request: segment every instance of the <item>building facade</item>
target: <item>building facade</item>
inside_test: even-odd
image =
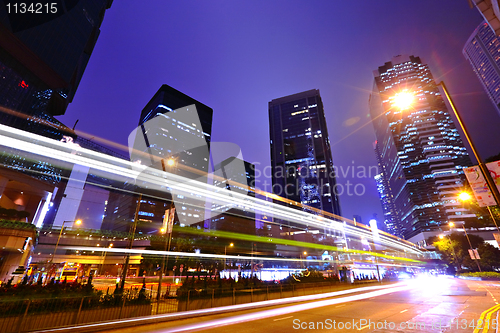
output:
[[[269,104],[270,138],[273,193],[287,199],[331,213],[340,215],[340,206],[338,197],[336,193],[336,181],[323,105],[319,91],[315,89],[272,100]]]
[[[0,17],[0,123],[59,140],[72,132],[52,116],[63,115],[68,105],[73,99],[100,32],[100,28],[106,10],[110,8],[112,0],[71,1],[53,2],[52,7],[44,6],[38,13],[28,10],[21,14],[19,7],[11,1],[1,1]]]
[[[482,22],[475,30],[466,43],[463,49],[463,54],[470,63],[473,69],[499,114],[500,114],[500,39],[486,22]]]
[[[188,181],[192,180],[206,183],[209,169],[209,156],[213,110],[204,104],[167,85],[163,85],[142,110],[138,126],[129,137],[130,159],[135,162],[182,176]],[[127,231],[134,219],[135,211],[138,205],[139,232],[157,232],[163,223],[165,211],[173,205],[176,210],[176,223],[182,225],[191,225],[205,221],[205,205],[206,199],[200,197],[195,202],[175,192],[147,191],[138,188],[139,184],[127,184],[125,190],[111,193],[103,222],[103,229]],[[144,193],[139,203],[137,192]],[[167,161],[172,161],[171,165]]]
[[[422,63],[420,57],[410,56],[397,56],[374,72],[375,81],[370,99],[370,111],[376,136],[375,150],[381,172],[377,180],[379,191],[383,193],[384,214],[396,221],[388,222],[394,225],[393,229],[407,240],[424,231],[437,230],[450,221],[461,225],[469,218],[475,218],[459,203],[457,198],[464,181],[463,168],[472,165],[469,156],[429,69],[428,65]],[[411,103],[406,107],[401,108],[397,105],[398,99],[403,96],[410,99]]]
[[[215,230],[219,230],[249,234],[256,234],[255,210],[251,206],[251,201],[248,205],[243,202],[236,202],[222,205],[215,203],[211,203],[211,209],[210,218],[205,221],[204,229]],[[231,157],[214,166],[214,185],[224,191],[246,195],[250,199],[255,197],[255,165],[235,157]]]
[[[472,0],[472,1],[485,20],[490,26],[496,35],[500,35],[500,4],[499,0]]]
[[[0,124],[56,140],[77,139],[74,131],[53,117],[64,114],[68,105],[73,99],[100,32],[100,28],[106,10],[110,8],[113,0],[69,1],[61,1],[50,3],[35,12],[28,7],[25,11],[21,12],[21,5],[12,1],[0,0],[0,23]],[[71,177],[71,171],[39,159],[27,158],[15,150],[9,148],[0,152],[0,166],[26,174],[55,188],[50,198],[51,209],[43,221],[36,221],[38,226],[50,227],[53,223],[65,191],[67,179]]]

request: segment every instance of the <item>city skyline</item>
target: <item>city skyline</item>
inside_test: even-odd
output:
[[[255,164],[262,174],[270,166],[266,103],[273,98],[311,89],[321,89],[332,146],[333,159],[340,170],[339,184],[345,185],[347,181],[364,186],[366,190],[362,197],[365,205],[356,205],[358,197],[343,195],[340,199],[344,216],[360,215],[367,220],[376,212],[380,217],[382,212],[373,177],[352,177],[354,168],[365,168],[378,165],[371,149],[375,138],[367,114],[372,70],[395,55],[405,53],[418,54],[429,65],[436,78],[445,80],[465,120],[482,119],[472,124],[470,130],[484,158],[498,153],[495,148],[498,139],[489,134],[500,122],[486,95],[461,51],[466,40],[482,20],[477,10],[469,7],[467,2],[445,1],[439,3],[424,1],[410,12],[405,4],[388,1],[367,3],[360,8],[351,4],[334,5],[324,2],[313,8],[306,4],[277,2],[270,4],[266,12],[246,3],[232,4],[220,2],[187,7],[178,3],[149,3],[140,11],[129,2],[114,3],[102,25],[100,37],[74,100],[64,117],[57,118],[70,127],[79,119],[76,129],[85,132],[96,141],[101,137],[124,145],[129,131],[136,126],[136,118],[131,115],[141,110],[159,85],[166,83],[214,108],[213,140],[233,142],[241,147],[244,159]],[[164,11],[177,14],[167,26],[160,21]],[[291,17],[303,17],[306,24],[297,25]],[[380,22],[376,17],[391,16],[392,22]],[[101,114],[100,122],[91,121],[93,112]],[[300,71],[289,72],[288,68],[302,64]],[[129,22],[146,21],[147,14],[149,25],[137,25]],[[163,39],[141,38],[154,33]],[[329,20],[327,13],[333,13],[336,20]],[[180,22],[187,19],[192,25],[185,26]],[[112,132],[107,126],[111,121],[115,125]],[[265,188],[261,182],[260,189],[270,191],[270,185]]]

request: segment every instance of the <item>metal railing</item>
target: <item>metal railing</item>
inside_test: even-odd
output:
[[[157,297],[157,288],[149,288],[141,291],[142,288],[133,287],[125,290],[123,294],[108,293],[101,295],[85,296],[81,297],[9,300],[0,300],[0,332],[7,333],[27,332],[37,330],[122,319],[143,316],[179,312],[230,305],[331,292],[355,287],[360,284],[373,283],[381,283],[377,281],[360,281],[353,284],[324,282],[320,283],[309,283],[269,285],[258,288],[251,287],[237,288],[184,289],[177,290],[176,285],[169,285],[164,287],[161,297]]]

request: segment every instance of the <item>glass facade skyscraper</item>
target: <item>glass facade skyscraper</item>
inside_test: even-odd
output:
[[[339,199],[336,193],[336,181],[323,105],[319,91],[315,89],[269,101],[270,138],[273,193],[287,199],[331,213],[340,215]]]
[[[500,38],[496,35],[488,24],[483,21],[475,30],[466,43],[463,49],[463,54],[469,61],[490,99],[500,115]]]
[[[381,172],[377,180],[378,187],[381,194],[385,212],[391,212],[395,231],[408,240],[422,232],[436,230],[441,226],[451,221],[460,224],[473,217],[458,201],[457,196],[464,182],[463,168],[471,165],[470,158],[431,74],[428,65],[422,63],[420,57],[410,56],[397,56],[374,72],[375,81],[370,99],[370,111],[377,139],[375,149]],[[396,106],[396,100],[402,93],[413,98],[413,103],[405,110]]]
[[[207,182],[207,174],[209,170],[209,153],[213,110],[204,104],[167,85],[163,85],[142,110],[139,121],[139,125],[132,133],[129,138],[130,157],[132,161],[161,170],[165,167],[167,171],[184,177],[188,180]],[[184,196],[173,193],[154,192],[139,190],[144,194],[139,206],[139,230],[145,232],[152,231],[156,232],[163,221],[165,211],[174,201],[176,212],[176,223],[183,225],[192,225],[205,221],[205,198],[199,197],[197,204],[190,204]],[[120,230],[127,230],[133,219],[138,200],[136,195],[119,191],[111,194],[103,224],[103,229]],[[173,159],[176,163],[172,165],[160,164],[161,158],[165,161]],[[127,191],[135,192],[137,184],[129,184]]]

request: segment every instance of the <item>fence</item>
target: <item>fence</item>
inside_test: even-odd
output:
[[[160,314],[246,303],[291,297],[324,293],[353,288],[362,283],[380,283],[373,282],[359,282],[354,284],[336,283],[308,283],[285,285],[272,285],[261,288],[251,288],[241,289],[231,288],[193,289],[176,291],[176,287],[166,286],[162,289],[162,296],[157,300],[157,289],[148,287],[141,295],[139,288],[131,288],[124,294],[108,294],[101,296],[91,296],[67,298],[19,300],[11,301],[0,301],[0,333],[16,333],[89,323]]]
[[[256,302],[276,299],[325,293],[353,288],[361,284],[380,284],[380,282],[374,281],[360,281],[353,284],[338,283],[307,283],[283,285],[274,285],[261,288],[254,288],[238,289],[234,288],[194,289],[180,291],[178,298],[178,311],[186,311],[207,308]]]
[[[68,298],[38,299],[6,301],[0,301],[0,332],[5,333],[23,332],[37,330],[95,322],[142,316],[151,315],[152,311],[152,306],[149,299],[132,298],[128,295],[109,295],[102,297],[89,296]]]

